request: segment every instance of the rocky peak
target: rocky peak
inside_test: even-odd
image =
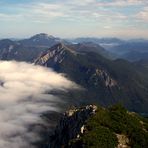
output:
[[[37,34],[31,37],[31,39],[54,39],[55,37],[54,36],[43,33],[39,33],[41,34]]]
[[[46,65],[49,60],[52,60],[52,62],[57,63],[62,63],[63,59],[64,61],[65,54],[67,51],[72,53],[75,54],[76,52],[68,47],[64,44],[63,43],[59,43],[55,45],[50,48],[44,53],[43,53],[35,60],[35,64],[44,65]]]
[[[78,138],[80,135],[81,133],[82,135],[85,129],[85,123],[90,116],[94,114],[95,114],[96,110],[97,110],[97,106],[93,105],[88,105],[80,108],[78,108],[70,109],[69,111],[65,112],[63,116],[60,120],[55,130],[55,131],[52,136],[50,136],[49,144],[50,142],[49,148],[58,148],[62,146],[63,144],[63,147],[68,144],[68,143],[71,139]]]
[[[25,46],[30,46],[28,47],[32,46],[30,47],[34,46],[38,46],[37,47],[39,46],[48,48],[60,42],[62,40],[59,38],[57,38],[51,35],[50,35],[43,33],[39,33],[41,34],[37,34],[27,39],[20,40],[19,43],[20,43]]]
[[[117,148],[131,148],[129,145],[130,142],[128,137],[126,135],[122,134],[116,134],[118,140],[118,144]]]
[[[53,134],[50,135],[49,139],[49,143],[47,147],[48,148],[89,148],[87,147],[102,148],[126,148],[141,147],[145,148],[148,147],[148,143],[147,139],[148,135],[148,129],[145,128],[148,127],[148,122],[147,118],[143,118],[143,117],[135,113],[134,114],[130,112],[130,115],[129,112],[121,105],[117,104],[110,107],[105,108],[100,106],[90,105],[88,105],[84,107],[77,108],[73,108],[66,112],[61,118]]]

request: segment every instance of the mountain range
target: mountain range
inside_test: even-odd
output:
[[[56,44],[61,41],[59,38],[54,38],[53,36],[49,36],[46,34],[42,33],[33,36],[27,39],[20,40],[16,40],[4,39],[0,40],[0,59],[3,60],[15,60],[22,61],[33,62],[34,59],[43,51]]]
[[[78,84],[83,88],[81,91],[70,93],[65,96],[71,104],[81,104],[96,103],[101,105],[106,106],[117,103],[121,103],[127,108],[132,111],[143,113],[148,113],[148,71],[147,64],[143,64],[143,62],[137,61],[132,63],[126,60],[117,58],[121,57],[116,52],[116,55],[112,54],[113,48],[106,49],[99,44],[95,38],[95,42],[88,40],[83,39],[82,42],[78,43],[78,39],[74,41],[63,39],[58,38],[41,33],[34,36],[28,39],[13,41],[8,39],[0,40],[0,60],[15,60],[20,61],[33,62],[40,65],[53,68],[56,71],[60,73],[64,73],[66,77],[72,80]],[[125,41],[120,40],[115,38],[109,39],[103,39],[99,41],[103,44],[107,43],[110,44],[117,44],[113,47],[118,47],[125,44]],[[141,51],[147,52],[147,46],[146,41],[133,41],[133,40],[129,43],[139,42],[141,43],[137,49],[141,46]],[[126,42],[127,47],[130,52],[132,46],[128,46]],[[122,48],[118,49],[122,51]],[[142,47],[143,43],[145,46]],[[127,59],[130,60],[131,57]]]
[[[49,35],[44,33],[40,33],[33,36],[29,38],[19,40],[19,39],[15,40],[11,39],[6,39],[0,40],[0,50],[1,48],[0,55],[0,59],[5,59],[10,60],[14,58],[14,59],[21,60],[21,57],[23,61],[31,61],[31,63],[33,59],[38,56],[40,52],[45,50],[54,45],[60,42],[67,44],[77,44],[78,47],[80,43],[84,45],[82,46],[91,46],[91,49],[90,47],[84,48],[80,47],[79,46],[77,50],[82,50],[88,51],[90,50],[94,52],[98,52],[102,54],[104,56],[108,58],[115,59],[119,58],[121,59],[125,59],[129,61],[133,61],[146,60],[148,56],[148,40],[142,39],[123,40],[118,38],[95,38],[89,37],[85,38],[67,39],[63,39]],[[30,52],[32,56],[32,58],[28,57],[28,52]],[[21,55],[22,53],[23,51],[24,57]],[[17,54],[20,54],[20,55],[17,56]],[[12,47],[11,45],[13,45],[13,49]],[[99,51],[97,51],[98,49],[99,47]]]
[[[35,63],[43,66],[52,67],[55,71],[66,74],[68,78],[72,80],[85,88],[85,90],[83,93],[77,94],[76,98],[82,103],[97,103],[102,105],[106,105],[113,104],[120,102],[124,104],[127,108],[133,111],[142,112],[148,112],[147,108],[148,102],[148,79],[147,72],[148,74],[148,69],[144,67],[140,67],[127,61],[121,59],[115,60],[110,60],[95,52],[79,52],[73,48],[78,46],[71,46],[60,43],[50,48],[36,59]]]
[[[116,58],[120,58],[125,59],[131,61],[136,61],[140,60],[147,59],[148,55],[148,40],[144,39],[136,39],[124,40],[116,38],[76,38],[78,39],[71,40],[75,43],[91,42],[100,45],[113,54],[117,55],[116,56]]]

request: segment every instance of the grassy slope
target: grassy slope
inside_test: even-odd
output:
[[[84,148],[115,148],[118,144],[118,142],[116,134],[122,134],[127,136],[129,140],[129,146],[133,148],[147,148],[148,146],[148,119],[142,117],[137,114],[129,112],[124,108],[120,105],[114,105],[113,107],[107,108],[98,107],[97,113],[88,120],[86,124],[86,130],[85,134],[82,135],[80,139],[75,141],[76,140],[71,141],[71,143],[69,147],[76,148],[74,147],[78,147],[82,148],[82,144]]]

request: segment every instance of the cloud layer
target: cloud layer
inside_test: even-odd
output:
[[[58,112],[60,108],[56,104],[61,103],[60,99],[54,96],[49,93],[54,90],[60,90],[64,91],[70,88],[76,88],[77,86],[73,83],[65,78],[60,74],[58,74],[49,69],[34,65],[23,62],[7,61],[0,61],[0,148],[6,147],[7,148],[33,148],[33,145],[29,144],[41,139],[34,131],[28,130],[28,127],[35,124],[44,124],[40,117],[41,114],[46,111],[54,111]]]

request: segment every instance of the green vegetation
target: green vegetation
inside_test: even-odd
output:
[[[87,148],[113,148],[117,147],[118,143],[118,140],[116,134],[124,135],[129,139],[129,143],[128,144],[126,144],[133,148],[147,148],[148,146],[148,119],[142,117],[137,114],[132,112],[128,112],[125,108],[120,105],[114,105],[114,106],[107,108],[98,107],[96,114],[89,119],[86,124],[86,130],[85,132],[78,141],[76,140],[72,145],[80,144],[82,145]],[[80,145],[78,146],[81,147]]]
[[[86,148],[97,148],[95,147],[108,148],[106,147],[111,148],[115,148],[115,147],[117,144],[117,139],[115,134],[111,132],[108,128],[107,128],[96,124],[88,127],[91,129],[88,129],[92,132],[89,132],[82,138],[83,142],[84,143]]]

